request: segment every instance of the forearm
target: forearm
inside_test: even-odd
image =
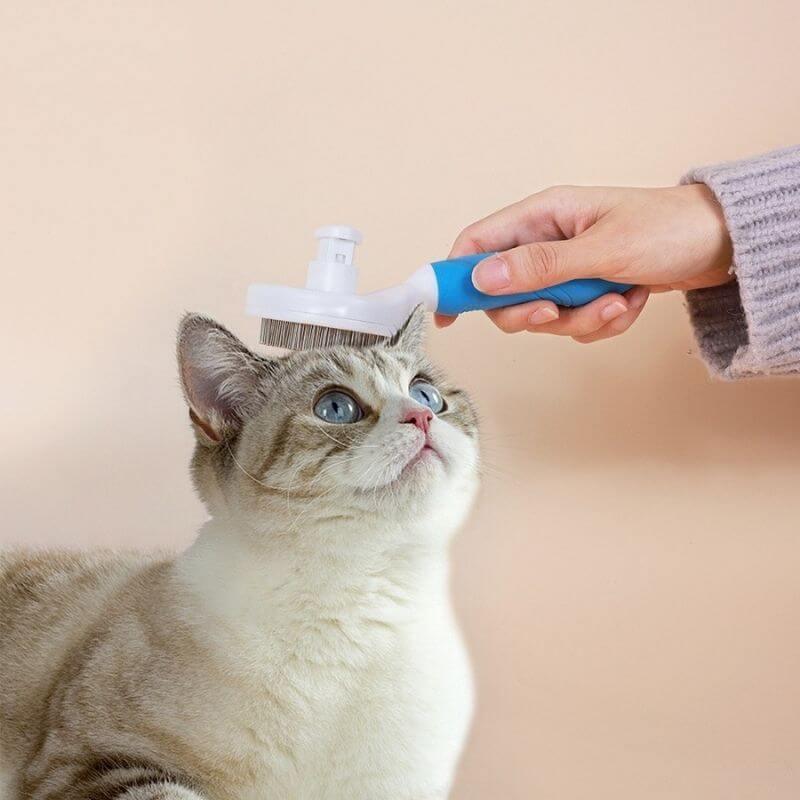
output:
[[[687,292],[689,312],[701,352],[713,374],[730,379],[759,375],[800,374],[800,145],[745,161],[726,163],[692,170],[682,183],[703,182],[710,188],[721,205],[733,245],[733,271],[737,280],[721,286]]]

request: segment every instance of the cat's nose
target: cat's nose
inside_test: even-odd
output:
[[[412,423],[427,435],[431,422],[433,418],[433,414],[431,410],[426,408],[412,408],[407,410],[401,420],[402,423]]]

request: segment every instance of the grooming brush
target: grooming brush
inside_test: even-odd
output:
[[[262,284],[250,285],[247,294],[247,313],[261,318],[260,344],[295,350],[323,348],[339,344],[359,346],[372,344],[391,336],[400,328],[414,309],[421,303],[428,311],[451,315],[514,305],[538,299],[550,300],[563,307],[581,306],[609,292],[626,292],[631,286],[598,279],[574,280],[536,291],[498,296],[484,294],[474,287],[471,278],[474,265],[493,254],[483,253],[429,263],[419,268],[401,285],[365,294],[356,293],[358,269],[354,263],[355,246],[363,240],[360,232],[348,226],[333,225],[320,228],[314,233],[319,242],[317,258],[309,264],[305,288]]]

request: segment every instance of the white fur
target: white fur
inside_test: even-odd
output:
[[[187,617],[197,620],[209,648],[222,657],[228,671],[242,683],[242,698],[260,697],[260,703],[243,704],[233,696],[218,705],[213,731],[223,752],[238,752],[253,765],[252,781],[229,792],[230,800],[384,798],[416,800],[447,797],[471,716],[473,700],[469,663],[449,603],[447,543],[467,512],[475,489],[475,449],[463,433],[435,419],[431,438],[450,466],[433,459],[411,469],[429,472],[416,519],[400,524],[381,511],[357,521],[331,519],[320,512],[289,535],[280,514],[263,519],[233,518],[209,522],[194,545],[179,562],[178,582],[185,589]],[[420,448],[412,426],[392,424],[405,438],[406,460]],[[398,468],[374,476],[379,487],[398,477]],[[385,461],[385,453],[361,447],[367,458]],[[391,436],[387,447],[394,452],[403,443]],[[375,430],[375,442],[386,440],[386,430]]]

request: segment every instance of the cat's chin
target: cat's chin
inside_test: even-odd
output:
[[[419,466],[423,465],[432,461],[437,461],[444,467],[444,459],[436,448],[430,444],[425,444],[407,463],[403,468],[396,480],[400,480],[410,472]]]
[[[424,493],[426,489],[433,489],[435,484],[444,478],[446,473],[446,462],[439,450],[431,444],[426,444],[412,455],[396,475],[369,490],[370,492],[383,491],[396,496],[398,492],[404,489],[417,493]]]

